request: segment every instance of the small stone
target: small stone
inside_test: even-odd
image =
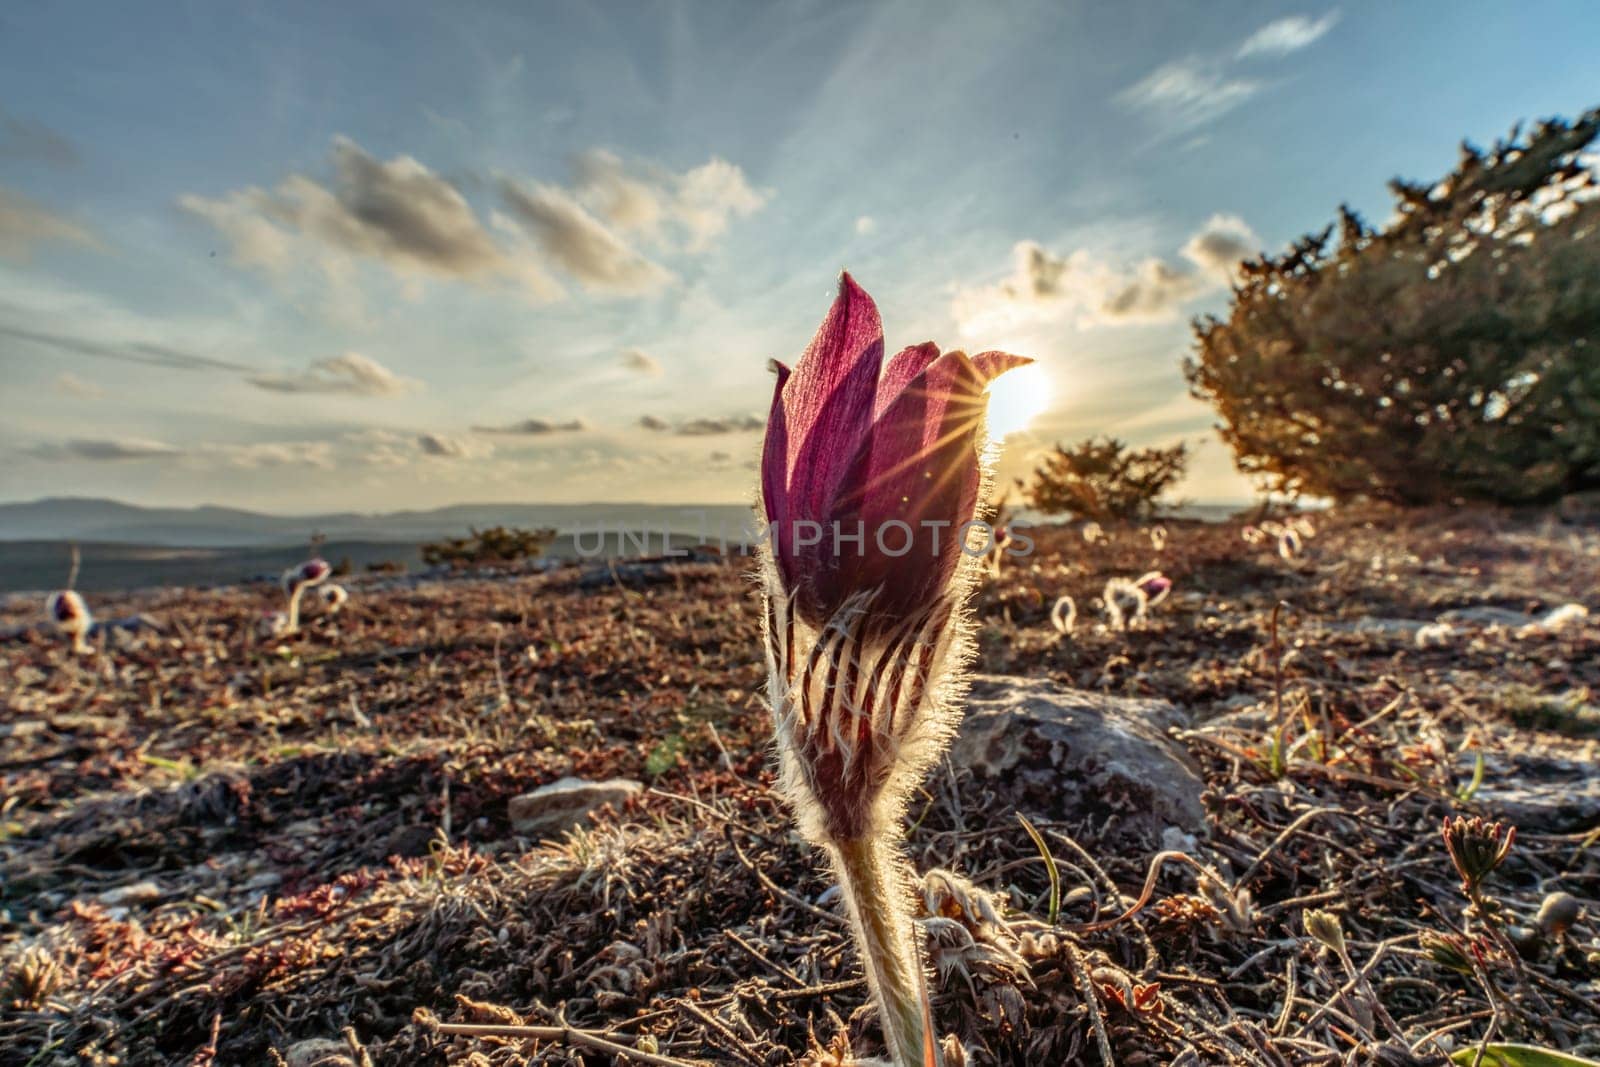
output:
[[[619,778],[596,782],[582,779],[567,777],[510,800],[508,814],[514,830],[519,834],[531,837],[551,838],[586,821],[593,811],[605,805],[621,806],[626,800],[642,791],[643,784],[635,780]]]
[[[1534,617],[1522,612],[1491,606],[1478,606],[1447,611],[1438,616],[1438,622],[1452,626],[1517,629],[1534,621]]]
[[[1552,938],[1560,938],[1581,916],[1582,906],[1576,898],[1565,892],[1555,892],[1546,896],[1538,912],[1536,922],[1539,930],[1546,936]]]
[[[143,881],[106,890],[97,897],[98,902],[105,906],[110,907],[151,902],[162,898],[163,892],[157,884],[151,881]]]
[[[349,1046],[343,1042],[317,1038],[298,1042],[288,1048],[284,1057],[289,1067],[356,1067]]]
[[[1511,753],[1486,754],[1484,782],[1472,798],[1475,805],[1481,805],[1496,818],[1514,824],[1522,832],[1557,833],[1577,832],[1590,828],[1600,817],[1600,776],[1593,772],[1600,758],[1600,740],[1571,741],[1561,757],[1531,748]],[[1471,757],[1465,752],[1459,757],[1463,780],[1472,774]]]

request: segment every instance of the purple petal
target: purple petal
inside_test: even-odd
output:
[[[873,415],[875,422],[906,387],[941,355],[938,346],[931,341],[905,348],[888,362],[878,383]]]
[[[883,353],[882,325],[874,302],[847,272],[841,276],[839,293],[827,316],[783,389],[787,437],[787,513],[789,520],[819,520],[832,499],[860,443],[869,430]]]
[[[857,520],[864,524],[867,539],[861,549],[849,544],[839,556],[833,581],[817,590],[823,603],[861,589],[882,588],[873,609],[898,616],[918,609],[943,591],[956,567],[961,551],[960,528],[974,517],[980,476],[977,442],[985,404],[983,375],[962,352],[949,352],[939,357],[905,387],[883,413],[858,452],[847,488],[833,510],[834,518],[852,531]],[[887,526],[892,522],[903,523],[911,529]],[[938,527],[923,526],[924,522],[945,523]],[[908,543],[909,551],[891,555]]]
[[[1033,363],[1032,359],[998,351],[985,351],[971,357],[971,361],[978,370],[986,383],[994,380],[1007,371]]]
[[[765,435],[762,460],[762,500],[767,520],[773,527],[772,551],[785,585],[791,585],[793,580],[793,564],[787,538],[783,536],[790,512],[787,497],[787,464],[789,435],[783,397],[784,388],[791,375],[790,368],[774,359],[771,363],[776,378],[773,400]]]

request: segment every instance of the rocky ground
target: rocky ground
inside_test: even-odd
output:
[[[80,657],[33,623],[39,606],[11,600],[0,618],[0,830],[0,1062],[139,1064],[838,1064],[879,1040],[834,892],[772,795],[757,620],[746,560],[358,584],[348,608],[287,642],[257,636],[269,590],[157,591],[99,602],[98,613],[161,623],[105,635],[99,655]],[[1295,559],[1243,541],[1238,527],[1168,524],[1165,548],[1132,526],[1091,544],[1074,528],[1035,533],[1039,551],[985,587],[978,603],[979,679],[967,727],[910,812],[942,1031],[960,1036],[972,1064],[1432,1064],[1489,1036],[1600,1056],[1600,615],[1540,621],[1569,602],[1600,610],[1600,531],[1487,513],[1371,514],[1326,516]],[[1471,916],[1439,829],[1455,813],[1505,819],[1518,829],[1508,857],[1483,885],[1494,923]],[[1164,569],[1176,587],[1141,626],[1113,631],[1091,604],[1109,576]],[[590,822],[566,832],[546,798],[515,800],[561,779],[618,780]],[[1306,915],[1321,909],[1339,920],[1344,955],[1307,936]],[[1075,633],[1058,635],[1048,615],[1062,592],[1080,607]],[[1117,920],[1149,882],[1149,902]]]

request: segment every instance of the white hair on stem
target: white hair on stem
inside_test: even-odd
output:
[[[302,596],[307,589],[326,581],[331,575],[332,569],[328,563],[320,558],[313,558],[284,572],[281,582],[288,595],[288,605],[284,635],[297,633],[299,629],[299,609]]]
[[[763,634],[780,771],[779,787],[804,838],[827,851],[847,904],[853,930],[894,1063],[941,1063],[932,1029],[920,928],[913,922],[914,878],[903,850],[903,822],[909,797],[945,750],[959,723],[974,649],[970,601],[987,563],[983,556],[962,552],[946,591],[917,612],[899,619],[876,615],[870,610],[878,590],[855,593],[817,628],[804,621],[783,585],[769,545],[762,545]],[[838,758],[840,779],[876,783],[863,806],[840,806],[840,795],[820,796],[814,776],[819,759]],[[991,475],[986,464],[979,468],[985,484]]]
[[[1050,619],[1052,625],[1060,634],[1072,634],[1075,630],[1077,615],[1077,609],[1074,599],[1069,595],[1062,595],[1055,602],[1051,610]]]

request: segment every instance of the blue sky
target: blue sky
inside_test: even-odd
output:
[[[7,5],[0,18],[0,499],[102,494],[147,504],[221,503],[280,511],[425,507],[461,501],[748,500],[769,386],[765,360],[799,355],[847,267],[881,303],[890,350],[924,338],[971,350],[1003,347],[1039,359],[1049,404],[1006,448],[1011,472],[1053,441],[1110,432],[1141,444],[1203,439],[1185,496],[1210,501],[1249,494],[1179,375],[1192,315],[1223,309],[1234,263],[1325,224],[1342,201],[1382,220],[1389,177],[1434,178],[1453,165],[1459,140],[1491,141],[1520,119],[1575,114],[1600,102],[1600,8],[1590,4],[880,4],[876,3]]]

